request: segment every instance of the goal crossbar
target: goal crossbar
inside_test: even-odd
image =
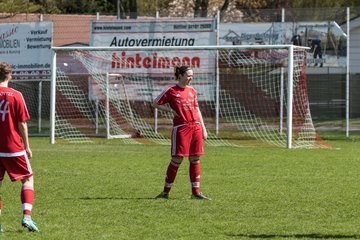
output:
[[[290,45],[285,44],[281,45],[210,45],[188,46],[164,46],[142,47],[110,47],[88,46],[82,46],[76,47],[78,46],[70,47],[72,46],[62,47],[52,47],[53,51],[57,52],[62,51],[158,51],[177,50],[181,51],[186,50],[186,51],[197,50],[223,50],[246,49],[274,49],[275,46],[277,50],[278,49],[287,49],[294,48],[307,50],[311,48],[307,47]]]

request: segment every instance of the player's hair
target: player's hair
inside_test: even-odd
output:
[[[174,74],[176,79],[179,79],[180,75],[184,75],[186,72],[187,71],[192,69],[189,66],[185,65],[182,66],[177,66],[175,69],[175,74]]]
[[[2,82],[6,80],[9,74],[11,74],[12,70],[12,68],[10,64],[4,62],[0,62],[0,82]]]

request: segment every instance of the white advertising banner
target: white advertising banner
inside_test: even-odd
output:
[[[189,46],[212,45],[216,44],[215,25],[215,19],[207,18],[199,18],[197,19],[163,19],[135,20],[97,21],[92,22],[91,29],[91,46],[122,47],[144,47]],[[215,65],[215,55],[205,51],[169,51],[114,51],[106,53],[102,57],[111,62],[104,71],[109,73],[122,74],[126,75],[133,74],[146,75],[151,77],[155,83],[149,91],[159,93],[164,89],[164,83],[174,84],[174,67],[181,65],[189,65],[194,71],[195,80],[193,82],[194,87],[198,90],[199,96],[199,100],[203,99],[207,96],[213,96],[212,92],[214,87]],[[134,99],[141,98],[140,90],[143,92],[143,87],[138,91],[130,90],[135,94],[130,98]],[[202,86],[197,87],[201,82]],[[100,67],[104,68],[104,64]],[[94,65],[99,64],[95,62]]]
[[[245,45],[268,44],[274,44],[274,40],[279,38],[279,34],[273,32],[272,27],[272,23],[221,23],[220,26],[220,34],[219,32],[220,45]]]
[[[284,37],[283,43],[293,43],[296,45],[311,47],[308,52],[307,63],[307,67],[346,67],[346,35],[335,21],[330,22],[297,22],[296,24],[290,23],[274,23],[274,32],[283,33]],[[300,39],[298,41],[294,38]]]
[[[291,44],[309,47],[307,62],[308,67],[345,67],[346,63],[346,35],[338,25],[336,22],[299,22],[295,23],[291,22],[277,22],[275,23],[224,23],[220,25],[220,45],[259,45],[264,44],[268,45],[285,44]]]
[[[39,77],[43,77],[51,75],[52,56],[52,52],[51,48],[52,44],[52,22],[30,22],[28,23],[14,23],[0,24],[0,57],[1,61],[7,62],[12,65],[14,79],[24,79],[32,77],[30,76]]]
[[[96,21],[92,22],[91,31],[91,46],[97,46],[122,47],[142,47],[165,46],[186,46],[207,45],[211,45],[215,44],[215,19],[173,19],[131,20],[105,21]]]
[[[91,31],[91,46],[126,47],[190,46],[211,45],[215,45],[215,19],[191,19],[141,20],[96,21],[92,22]],[[121,51],[119,52],[113,52],[111,57],[113,64],[111,65],[112,71],[117,73],[125,71],[138,72],[146,71],[148,73],[173,73],[174,67],[178,65],[186,64],[191,66],[195,70],[200,73],[207,72],[209,64],[214,64],[214,58],[209,58],[207,54],[202,51],[183,52],[177,51],[150,52],[139,52]]]

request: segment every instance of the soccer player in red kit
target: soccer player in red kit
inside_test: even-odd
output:
[[[21,197],[23,216],[21,224],[30,231],[37,232],[40,231],[31,217],[31,214],[34,197],[34,183],[33,174],[29,160],[32,156],[32,152],[29,145],[27,124],[26,122],[30,117],[22,95],[20,92],[8,87],[8,83],[12,78],[12,68],[9,64],[1,62],[0,65],[0,131],[1,135],[0,140],[0,188],[6,171],[12,181],[22,181]]]
[[[190,162],[189,171],[192,190],[192,198],[204,200],[211,200],[200,192],[200,158],[203,154],[203,138],[207,139],[207,133],[197,100],[197,94],[194,88],[189,85],[193,77],[193,70],[188,66],[181,66],[175,68],[175,76],[178,82],[177,84],[163,91],[154,101],[153,106],[163,111],[174,113],[171,143],[171,155],[172,157],[167,169],[164,190],[155,198],[168,198],[170,190],[176,177],[177,171],[184,157],[188,157]]]

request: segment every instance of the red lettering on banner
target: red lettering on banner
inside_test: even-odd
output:
[[[170,68],[170,61],[168,57],[160,57],[158,61],[158,68]]]
[[[147,69],[152,68],[156,69],[157,68],[162,69],[173,68],[180,65],[188,65],[194,68],[200,68],[201,61],[200,57],[195,56],[195,57],[184,56],[183,58],[177,56],[173,57],[158,57],[157,53],[153,53],[152,56],[147,56],[143,58],[138,52],[133,56],[127,56],[125,51],[123,51],[120,56],[115,52],[112,53],[112,63],[111,65],[113,69],[141,68],[145,68]]]
[[[150,68],[151,66],[150,61],[151,63],[151,59],[149,57],[145,57],[143,61],[143,66],[146,68]]]
[[[173,66],[177,66],[181,65],[181,61],[179,57],[174,57],[172,60],[172,64]]]
[[[157,56],[157,55],[155,52],[153,55],[153,68],[156,68]]]

